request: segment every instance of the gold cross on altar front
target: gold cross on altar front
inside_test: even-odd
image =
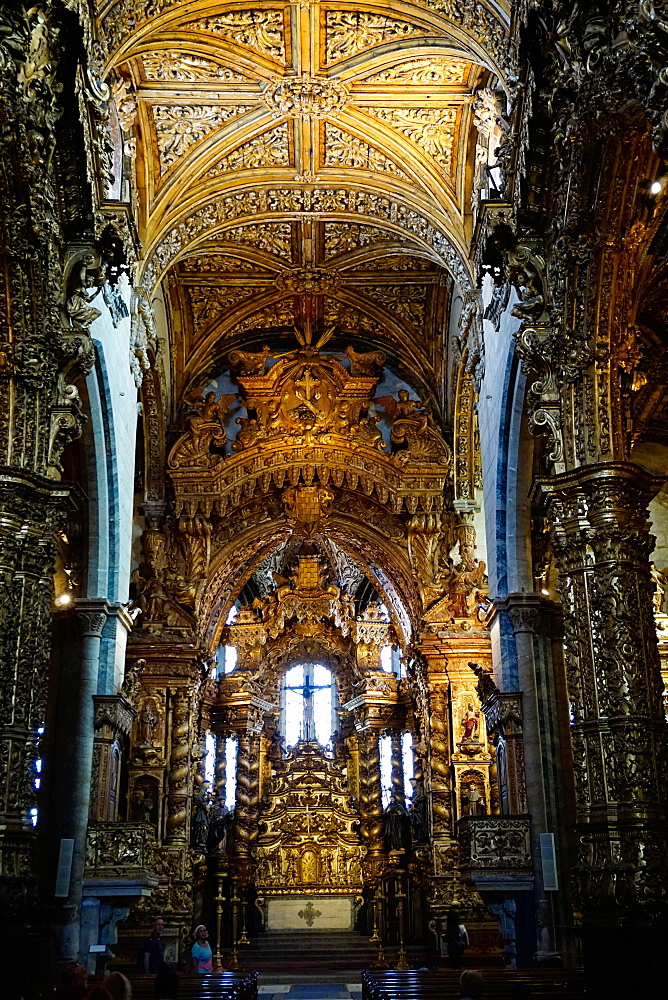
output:
[[[313,904],[310,900],[304,908],[298,912],[298,917],[305,920],[308,927],[312,926],[316,918],[322,915],[321,911],[315,909]]]

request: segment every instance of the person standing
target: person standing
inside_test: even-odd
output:
[[[160,917],[155,919],[153,926],[152,933],[145,941],[140,954],[140,959],[139,968],[147,975],[154,975],[158,973],[164,963],[164,943],[162,940],[162,936],[164,929],[164,920]]]
[[[193,974],[206,974],[212,972],[212,953],[210,945],[208,941],[208,931],[205,925],[201,924],[196,927],[194,932],[195,940],[191,948],[192,970]]]
[[[465,949],[469,943],[468,934],[463,923],[460,922],[459,915],[455,909],[450,909],[448,913],[444,937],[448,957],[452,968],[456,970],[460,969],[463,954]]]

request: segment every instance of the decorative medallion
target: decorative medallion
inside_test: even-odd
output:
[[[296,294],[321,294],[334,295],[340,284],[340,280],[336,274],[322,268],[299,268],[278,276],[276,283],[279,288]]]
[[[306,119],[328,117],[341,111],[349,99],[346,89],[340,82],[322,77],[315,77],[304,74],[300,77],[276,80],[267,87],[262,96],[275,115]]]

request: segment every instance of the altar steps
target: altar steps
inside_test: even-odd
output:
[[[367,937],[351,931],[291,931],[267,931],[252,939],[251,944],[239,950],[239,958],[245,967],[255,969],[261,972],[336,972],[368,969],[377,956],[377,947],[370,943]]]

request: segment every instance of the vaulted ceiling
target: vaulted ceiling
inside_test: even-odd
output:
[[[174,400],[223,369],[229,351],[287,337],[296,323],[334,324],[345,342],[381,346],[394,370],[441,403],[443,397],[448,311],[455,282],[463,292],[472,284],[468,251],[472,230],[471,200],[477,133],[473,120],[475,91],[502,76],[476,37],[435,11],[414,3],[372,4],[300,2],[257,5],[202,2],[154,5],[156,15],[131,0],[121,0],[102,13],[110,61],[121,81],[117,93],[118,114],[135,161],[140,237],[144,250],[142,281],[149,294],[161,279],[166,283],[170,321]]]

